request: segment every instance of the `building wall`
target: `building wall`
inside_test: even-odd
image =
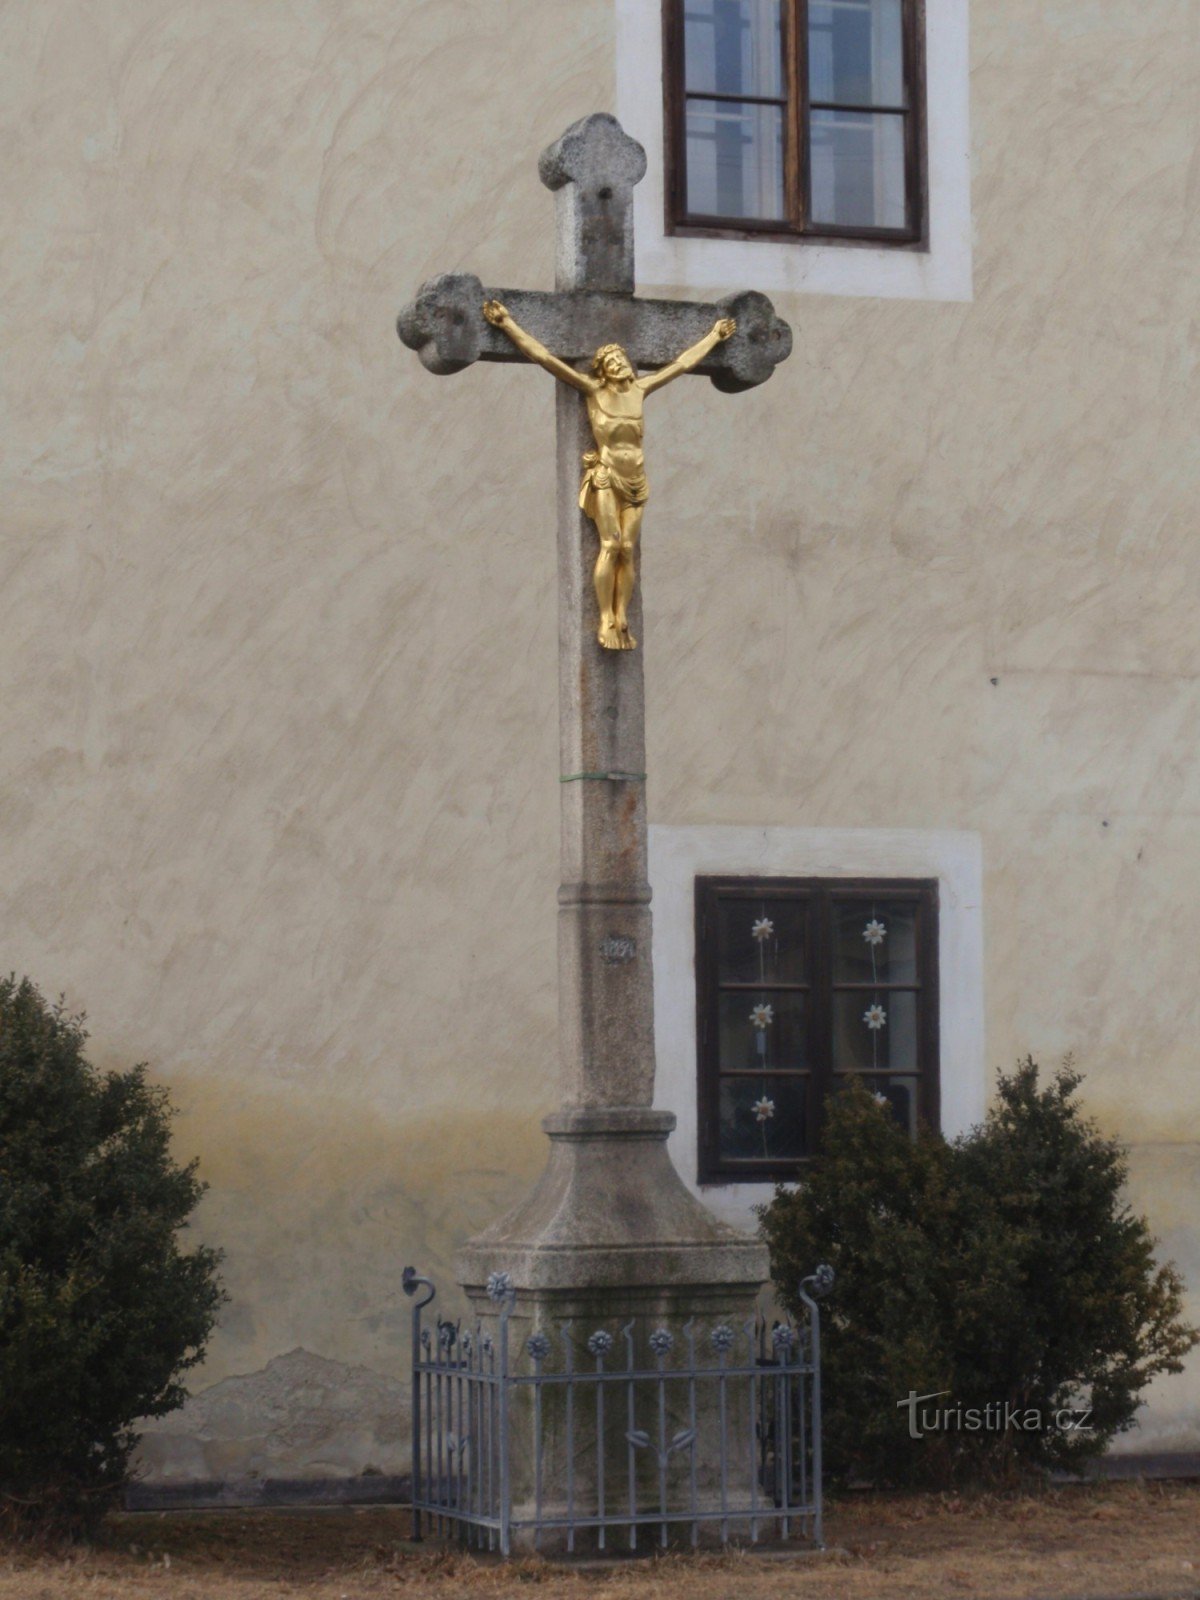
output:
[[[6,355],[0,658],[7,782],[0,803],[2,961],[87,1011],[100,1065],[147,1060],[179,1104],[178,1147],[209,1179],[198,1230],[225,1247],[231,1302],[187,1415],[155,1426],[146,1460],[158,1475],[341,1473],[403,1466],[404,1262],[448,1278],[453,1247],[525,1190],[542,1158],[538,1117],[554,1104],[557,779],[551,383],[542,373],[489,365],[435,380],[394,339],[394,312],[426,276],[466,268],[495,283],[552,284],[552,200],[537,180],[536,153],[578,115],[617,105],[613,0],[220,0],[185,8],[127,0],[40,0],[0,10],[6,184],[0,288]],[[775,294],[796,333],[795,354],[764,388],[732,398],[689,380],[652,400],[644,564],[650,818],[662,826],[941,830],[978,834],[982,853],[987,1062],[1076,1053],[1090,1110],[1133,1144],[1134,1196],[1200,1296],[1200,1094],[1189,926],[1198,883],[1200,572],[1194,553],[1200,15],[1188,1],[1007,0],[972,14],[973,302]],[[1156,1388],[1137,1443],[1200,1447],[1200,1366]]]

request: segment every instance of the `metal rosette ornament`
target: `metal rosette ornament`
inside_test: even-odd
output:
[[[735,1341],[735,1334],[733,1328],[727,1324],[719,1324],[710,1332],[710,1342],[715,1352],[722,1357],[728,1354],[733,1348]]]
[[[802,1280],[800,1286],[801,1296],[807,1288],[812,1299],[824,1298],[832,1291],[836,1278],[835,1270],[828,1263],[822,1263],[816,1267],[813,1273]]]
[[[539,1329],[529,1336],[526,1342],[526,1349],[529,1356],[536,1364],[545,1360],[551,1351],[551,1342],[548,1336]]]

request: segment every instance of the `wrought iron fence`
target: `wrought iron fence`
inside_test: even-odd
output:
[[[587,1533],[602,1552],[614,1534],[636,1552],[640,1534],[656,1535],[665,1548],[674,1529],[696,1545],[705,1524],[725,1543],[745,1532],[754,1543],[770,1529],[786,1540],[797,1529],[822,1544],[820,1314],[817,1299],[832,1287],[833,1271],[823,1266],[799,1285],[800,1319],[770,1319],[761,1312],[738,1328],[720,1322],[702,1335],[693,1318],[677,1335],[664,1328],[596,1328],[582,1341],[588,1362],[582,1363],[572,1323],[533,1330],[516,1349],[511,1322],[517,1299],[506,1273],[494,1273],[486,1286],[497,1315],[465,1329],[462,1319],[423,1318],[436,1297],[435,1285],[408,1266],[402,1277],[412,1308],[412,1426],[413,1536],[457,1534],[478,1547],[509,1554],[516,1534],[538,1547],[548,1535],[570,1552]]]

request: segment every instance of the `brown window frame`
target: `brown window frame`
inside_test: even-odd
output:
[[[784,184],[788,215],[785,221],[689,214],[686,208],[686,104],[689,96],[684,77],[684,16],[687,0],[663,0],[665,155],[665,228],[668,235],[748,240],[835,242],[851,246],[887,246],[923,252],[929,249],[925,33],[925,0],[903,0],[905,107],[868,107],[809,101],[807,0],[783,0],[784,91],[784,116]],[[807,134],[813,109],[893,112],[905,114],[905,171],[908,225],[902,229],[840,226],[810,222],[811,172]],[[763,103],[761,97],[693,91],[690,98]]]
[[[889,878],[883,879],[795,878],[708,875],[695,878],[695,945],[698,1076],[698,1182],[707,1183],[792,1181],[801,1175],[820,1137],[825,1100],[835,1087],[833,1065],[833,994],[853,986],[833,983],[833,900],[913,899],[918,902],[917,950],[918,984],[878,984],[875,988],[914,990],[918,993],[918,1117],[931,1127],[939,1127],[940,1094],[938,964],[938,880]],[[811,1064],[809,1082],[810,1155],[775,1162],[722,1159],[719,1148],[720,1072],[718,1034],[719,982],[715,908],[722,897],[742,899],[748,896],[807,900],[810,967],[808,990],[807,1057]],[[789,985],[766,984],[768,989]]]

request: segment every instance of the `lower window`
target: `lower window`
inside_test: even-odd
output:
[[[794,1178],[817,1148],[825,1100],[854,1075],[914,1134],[920,1118],[936,1126],[938,1118],[937,891],[936,881],[702,877],[695,879],[699,1076],[699,1174],[702,1182]]]

